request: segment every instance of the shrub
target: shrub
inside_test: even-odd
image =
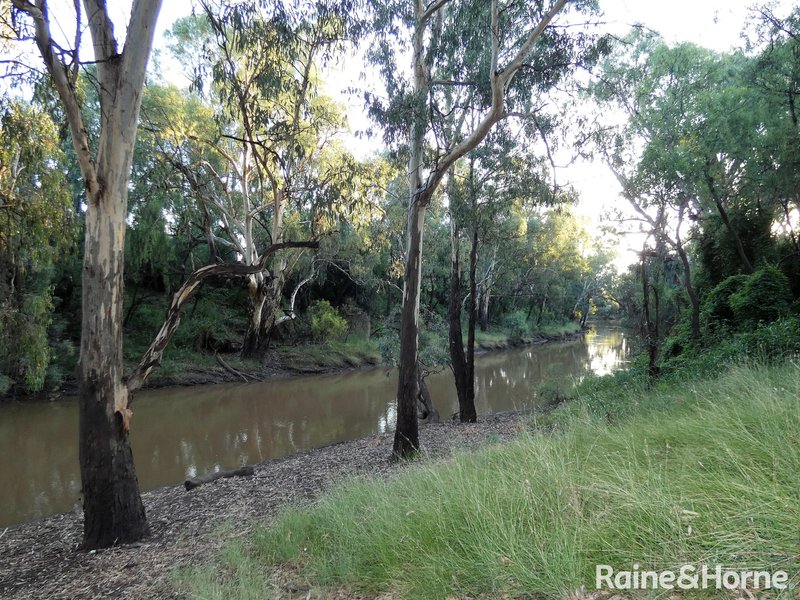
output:
[[[524,311],[514,311],[503,316],[501,322],[501,327],[507,331],[510,337],[520,338],[528,334],[529,330],[526,315]]]
[[[315,340],[324,341],[343,338],[347,334],[348,328],[348,323],[330,303],[326,300],[316,300],[309,309],[309,313],[311,324],[312,334]]]
[[[758,270],[748,277],[740,288],[730,295],[728,302],[740,327],[752,327],[761,322],[770,323],[788,314],[792,298],[788,280],[784,273],[775,267],[768,266]]]
[[[52,355],[48,344],[47,331],[51,322],[53,308],[52,299],[49,289],[40,294],[30,294],[25,297],[20,308],[0,306],[0,374],[4,375],[0,386],[5,390],[0,393],[6,393],[13,387],[18,385],[24,393],[37,393],[43,389],[47,370]]]
[[[733,326],[735,318],[734,312],[729,302],[731,295],[739,291],[744,285],[748,278],[746,275],[735,275],[727,278],[718,284],[711,290],[703,301],[701,309],[701,316],[703,321],[707,327],[713,330],[721,326]]]

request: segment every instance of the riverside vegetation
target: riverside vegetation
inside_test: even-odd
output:
[[[444,462],[423,462],[390,479],[359,479],[340,486],[310,507],[290,509],[243,540],[229,543],[215,564],[182,572],[179,579],[196,599],[283,597],[274,577],[278,571],[309,582],[320,598],[342,588],[369,598],[388,593],[403,598],[492,597],[581,597],[594,589],[595,564],[609,564],[619,571],[638,563],[645,569],[676,569],[685,564],[786,571],[791,579],[787,598],[800,583],[800,540],[796,534],[800,516],[800,401],[800,322],[790,318],[709,348],[650,385],[645,360],[626,371],[580,383],[567,400],[550,412],[531,416],[528,428],[516,441],[458,455]],[[708,590],[700,595],[727,597],[727,593]]]

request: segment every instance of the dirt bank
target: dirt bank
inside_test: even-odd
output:
[[[258,522],[272,518],[287,504],[312,501],[326,491],[333,483],[357,475],[389,476],[403,466],[388,464],[393,433],[385,433],[259,464],[253,477],[219,480],[188,492],[179,484],[143,494],[152,536],[141,543],[90,553],[76,550],[81,538],[82,514],[75,512],[58,515],[40,521],[14,526],[0,532],[0,597],[9,599],[36,598],[82,599],[95,598],[183,598],[186,594],[175,586],[175,568],[211,562],[224,541],[247,532]],[[454,449],[473,449],[494,441],[512,439],[524,426],[524,416],[517,413],[503,413],[482,418],[478,424],[448,423],[422,426],[420,433],[424,452],[431,458],[442,459]],[[294,589],[285,593],[285,598],[306,597],[306,592]]]
[[[335,373],[385,366],[375,353],[356,353],[349,355],[339,355],[335,352],[326,354],[329,364],[314,362],[313,357],[299,361],[293,347],[280,347],[269,352],[262,360],[242,362],[234,355],[221,355],[221,362],[216,361],[208,355],[197,354],[198,359],[194,363],[188,362],[162,370],[155,370],[145,383],[144,389],[230,383],[259,382],[305,375]],[[542,334],[531,337],[511,338],[478,342],[476,350],[479,354],[553,342],[563,342],[577,339],[585,334],[585,329],[573,332],[548,335]],[[77,382],[71,378],[62,382],[58,389],[29,396],[18,395],[14,397],[0,396],[0,402],[10,400],[51,401],[78,395]],[[130,371],[133,367],[132,363],[126,370]]]

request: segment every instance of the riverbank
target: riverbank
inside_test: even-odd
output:
[[[319,343],[305,343],[288,346],[278,346],[269,351],[261,361],[242,359],[235,355],[225,355],[220,358],[194,354],[176,361],[167,361],[160,370],[154,372],[145,386],[151,388],[237,382],[260,382],[301,375],[338,373],[387,365],[382,359],[379,345],[375,340],[356,339]],[[577,323],[570,323],[543,326],[534,332],[517,335],[507,331],[476,332],[476,351],[482,353],[578,339],[586,332]],[[441,340],[440,345],[446,348],[446,340]]]
[[[81,539],[82,515],[76,511],[33,522],[10,527],[0,532],[0,597],[7,599],[49,598],[56,599],[123,598],[185,598],[190,591],[176,576],[175,568],[190,569],[213,561],[228,544],[251,534],[257,525],[275,518],[280,511],[290,505],[304,505],[319,497],[336,484],[355,476],[387,477],[408,467],[389,463],[393,434],[385,433],[255,465],[255,476],[220,480],[188,492],[178,484],[142,494],[153,535],[141,543],[87,554],[76,549]],[[421,441],[424,451],[431,459],[449,456],[455,450],[474,449],[514,439],[525,426],[525,417],[514,412],[484,417],[478,424],[461,425],[454,423],[421,426]],[[305,592],[284,590],[284,597],[307,597]]]
[[[458,455],[453,460],[421,465],[388,479],[340,485],[312,507],[292,507],[285,515],[228,544],[205,568],[184,572],[182,578],[198,598],[228,600],[253,597],[376,598],[609,598],[615,592],[595,590],[595,565],[610,565],[616,573],[640,564],[642,570],[678,572],[683,565],[772,573],[789,582],[788,591],[770,590],[767,597],[794,597],[800,582],[800,495],[800,448],[796,433],[800,428],[800,366],[792,363],[775,367],[732,366],[720,377],[664,383],[650,389],[625,374],[593,382],[581,395],[534,422],[540,432],[531,436],[525,427],[513,442]],[[690,592],[691,597],[752,598],[765,592],[748,586],[736,590],[714,589]],[[643,597],[641,591],[614,597]],[[677,590],[670,598],[686,597]]]
[[[169,349],[160,368],[154,371],[145,384],[144,389],[152,389],[226,383],[253,383],[313,374],[330,374],[386,366],[377,341],[355,338],[321,343],[306,342],[293,345],[278,345],[267,351],[263,359],[243,359],[234,353],[214,355],[192,349]],[[476,350],[478,354],[549,343],[576,340],[586,332],[577,323],[569,323],[543,326],[533,333],[515,335],[507,331],[476,332]],[[15,397],[16,400],[54,400],[77,395],[77,383],[74,378],[66,378],[58,388],[43,395]],[[133,359],[126,361],[126,372],[132,371],[137,363]],[[12,399],[1,395],[0,402]],[[445,347],[446,341],[442,340],[440,346]],[[136,352],[129,353],[138,356]]]
[[[78,552],[82,516],[77,511],[1,530],[0,598],[288,598],[386,599],[566,597],[583,588],[591,591],[595,564],[610,564],[617,570],[636,562],[658,569],[704,564],[787,572],[796,585],[800,571],[800,540],[796,535],[800,504],[795,483],[800,479],[800,447],[795,436],[800,427],[800,365],[792,364],[768,368],[734,367],[720,377],[674,382],[648,390],[626,373],[589,382],[580,395],[545,414],[504,413],[483,418],[476,424],[422,425],[421,444],[431,460],[404,465],[390,465],[391,432],[256,465],[253,477],[220,480],[188,492],[176,485],[143,494],[153,535],[139,544],[92,553]],[[611,594],[588,591],[570,597],[599,599]]]

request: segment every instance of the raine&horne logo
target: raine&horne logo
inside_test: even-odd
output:
[[[712,567],[705,565],[698,567],[694,565],[683,565],[677,570],[649,571],[640,569],[639,563],[634,563],[632,570],[615,571],[611,565],[596,565],[595,574],[595,585],[597,590],[698,590],[702,589],[733,590],[749,589],[754,590],[784,590],[788,587],[789,577],[785,571],[732,570],[718,565]]]

